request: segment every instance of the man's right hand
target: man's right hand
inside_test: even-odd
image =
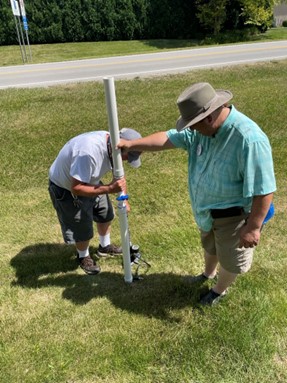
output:
[[[116,147],[117,149],[121,149],[123,152],[127,152],[129,149],[131,142],[132,141],[121,139],[120,139]]]
[[[114,193],[125,192],[126,188],[126,180],[123,176],[123,178],[117,179],[113,179],[111,183],[107,186],[109,186],[110,193]]]

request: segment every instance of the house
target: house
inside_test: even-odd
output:
[[[274,7],[274,25],[275,27],[279,27],[282,26],[283,21],[286,20],[287,20],[287,3],[283,3]]]

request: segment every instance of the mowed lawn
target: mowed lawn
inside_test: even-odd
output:
[[[286,276],[287,233],[286,218],[287,118],[287,61],[191,72],[184,74],[151,79],[116,82],[119,121],[121,127],[133,127],[144,135],[174,127],[178,114],[176,100],[181,91],[193,82],[208,81],[216,88],[226,88],[233,92],[235,106],[256,121],[267,134],[272,144],[278,190],[274,198],[276,214],[263,231],[261,242],[256,251],[251,271],[238,279],[221,305],[202,309],[197,305],[198,296],[208,287],[194,288],[185,284],[182,276],[201,272],[203,264],[201,246],[191,210],[187,188],[187,155],[181,150],[142,154],[142,168],[134,170],[125,165],[131,208],[129,223],[132,241],[140,245],[143,258],[150,262],[151,268],[142,280],[126,285],[120,259],[100,259],[102,271],[98,276],[87,276],[76,265],[74,248],[63,245],[60,229],[47,192],[47,176],[49,167],[60,149],[68,139],[82,132],[93,130],[107,130],[107,117],[103,83],[86,83],[47,88],[0,90],[0,136],[1,140],[0,163],[1,220],[0,233],[0,382],[11,383],[227,383],[283,383],[287,381],[287,299]],[[120,243],[119,223],[116,215],[112,233],[113,242]],[[92,243],[93,253],[98,245],[96,236]]]
[[[25,50],[22,51],[25,63],[27,55],[27,61],[34,64],[41,63],[96,58],[127,55],[159,52],[171,50],[197,48],[201,46],[219,45],[215,37],[210,37],[203,40],[158,39],[154,40],[108,41],[63,43],[53,44],[31,44],[29,47],[26,43]],[[0,66],[19,65],[23,64],[23,60],[19,44],[11,46],[0,46]],[[287,28],[282,27],[270,28],[264,33],[258,34],[250,37],[250,42],[259,42],[281,40],[287,40]],[[234,32],[229,33],[224,38],[225,43],[232,43],[234,40]]]

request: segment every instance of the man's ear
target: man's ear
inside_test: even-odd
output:
[[[208,124],[211,124],[213,121],[213,114],[209,114],[211,115],[208,115],[205,119]]]

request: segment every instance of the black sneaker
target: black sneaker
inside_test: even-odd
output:
[[[110,244],[105,247],[102,247],[100,244],[97,251],[97,255],[100,257],[109,257],[118,256],[122,254],[122,248],[112,244]]]
[[[199,303],[204,306],[211,306],[216,305],[224,296],[225,298],[226,293],[220,294],[216,293],[213,289],[210,289],[208,293],[201,298]]]
[[[78,256],[77,258],[79,265],[84,271],[86,274],[90,275],[94,275],[99,273],[100,272],[100,268],[91,257],[89,254],[87,257],[79,258]]]

